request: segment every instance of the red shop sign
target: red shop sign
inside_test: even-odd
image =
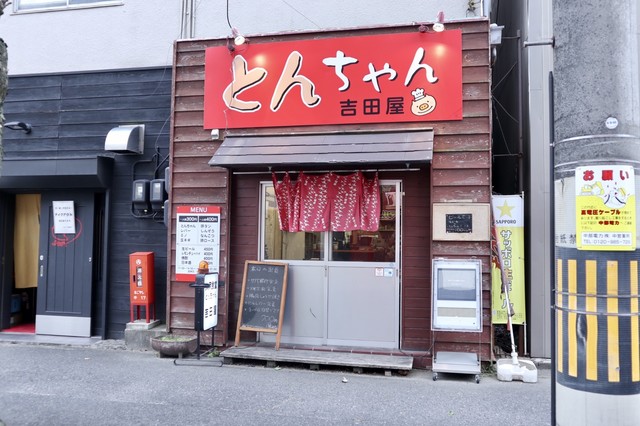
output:
[[[462,43],[460,30],[449,30],[439,33],[423,33],[419,32],[268,43],[254,43],[241,46],[231,53],[226,46],[207,48],[205,57],[204,129],[213,129],[368,123],[462,120]]]

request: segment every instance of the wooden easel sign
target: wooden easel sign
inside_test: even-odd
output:
[[[241,330],[270,333],[276,333],[276,350],[279,350],[286,295],[287,283],[288,264],[256,261],[246,261],[245,265],[236,333],[235,346],[239,346]]]

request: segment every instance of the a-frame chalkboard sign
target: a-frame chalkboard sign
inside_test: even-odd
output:
[[[276,333],[276,351],[279,348],[286,296],[288,264],[284,263],[261,262],[257,261],[246,261],[244,273],[236,333],[235,346],[239,346],[241,330],[260,332]]]

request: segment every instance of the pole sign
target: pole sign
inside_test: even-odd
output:
[[[576,167],[575,177],[576,209],[576,241],[578,250],[625,251],[633,251],[636,247],[636,216],[634,170],[632,166],[624,165],[592,165]]]
[[[203,307],[202,316],[203,330],[209,330],[217,325],[217,312],[218,290],[218,274],[207,274],[205,277],[205,284],[209,284],[210,287],[203,290]]]
[[[217,326],[218,278],[218,273],[212,273],[210,274],[197,274],[195,283],[190,285],[195,288],[195,311],[194,326],[197,331],[205,331]]]
[[[176,220],[176,280],[193,282],[197,273],[199,262],[205,260],[209,265],[209,270],[213,273],[219,273],[220,243],[220,206],[178,206]]]
[[[319,125],[442,121],[462,119],[462,34],[460,29],[439,32],[414,32],[275,42],[256,41],[230,49],[227,45],[208,48],[205,53],[204,129],[219,129]]]

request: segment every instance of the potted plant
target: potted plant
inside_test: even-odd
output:
[[[160,357],[166,356],[179,357],[193,353],[197,348],[197,338],[190,336],[168,335],[157,337],[151,337],[151,347],[156,351],[157,351]]]

